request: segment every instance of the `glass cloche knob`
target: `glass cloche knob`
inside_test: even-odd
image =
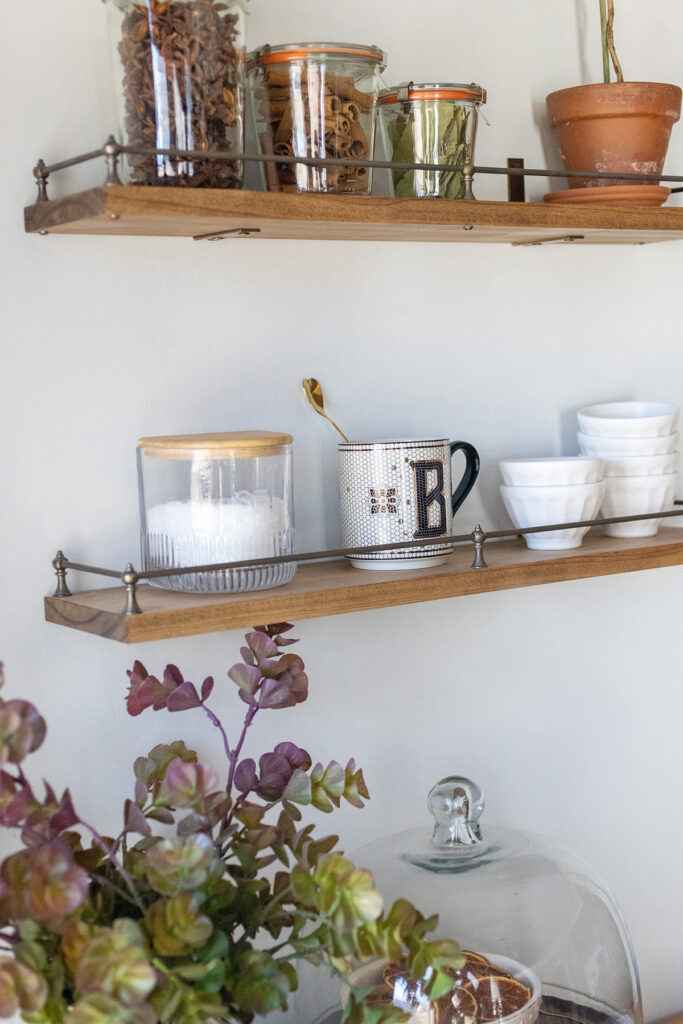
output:
[[[428,807],[435,820],[433,843],[438,846],[471,846],[481,842],[482,836],[478,821],[486,805],[482,791],[478,785],[465,777],[451,776],[440,781],[431,790],[428,797]]]

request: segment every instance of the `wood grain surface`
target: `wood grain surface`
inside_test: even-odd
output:
[[[459,546],[441,567],[399,572],[354,569],[346,560],[302,564],[290,584],[270,590],[239,594],[199,595],[172,592],[144,584],[137,589],[142,615],[124,616],[125,592],[122,587],[88,591],[66,598],[46,597],[45,612],[47,621],[126,643],[150,641],[246,627],[259,623],[306,619],[551,583],[683,564],[683,530],[673,527],[663,528],[656,538],[619,540],[603,537],[600,530],[586,538],[581,549],[563,552],[528,551],[522,539],[487,543],[485,551],[489,569],[472,570],[473,546]]]
[[[193,237],[247,228],[259,231],[250,237],[282,238],[531,243],[579,235],[580,239],[572,243],[637,244],[683,238],[683,208],[663,208],[556,205],[478,201],[427,200],[336,195],[299,195],[246,191],[128,186],[108,186],[36,204],[25,209],[26,232]]]

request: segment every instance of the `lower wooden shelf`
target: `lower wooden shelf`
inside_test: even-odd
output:
[[[471,570],[472,546],[457,548],[442,566],[423,570],[393,572],[354,569],[344,560],[302,565],[290,584],[271,590],[240,594],[204,595],[177,593],[146,585],[137,588],[142,615],[124,616],[125,592],[121,587],[82,592],[67,598],[46,597],[45,612],[47,621],[122,642],[139,643],[252,626],[256,624],[299,620],[544,584],[683,564],[683,529],[664,527],[656,538],[621,540],[606,538],[598,531],[586,539],[581,549],[563,552],[528,551],[522,539],[488,543],[485,548],[488,569]]]
[[[527,203],[374,197],[347,195],[294,195],[268,192],[128,186],[100,187],[62,198],[37,203],[25,209],[25,226],[28,233],[204,237],[211,235],[248,233],[255,238],[320,239],[439,242],[495,242],[522,245],[555,242],[618,244],[640,244],[683,238],[683,208],[619,207],[610,204],[585,206]]]

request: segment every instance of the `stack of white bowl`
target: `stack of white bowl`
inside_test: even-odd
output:
[[[603,481],[604,464],[601,458],[563,457],[554,458],[502,460],[499,464],[504,483],[500,490],[506,508],[514,524],[523,532],[525,528],[591,520],[596,517],[605,494],[605,485]],[[525,534],[527,547],[538,550],[564,550],[580,547],[589,526],[534,534]]]
[[[586,455],[604,459],[606,491],[600,514],[606,518],[662,512],[673,508],[678,476],[679,408],[661,403],[635,402],[617,402],[586,407],[578,413],[579,430],[578,437],[580,450]],[[614,525],[605,527],[605,533],[612,537],[644,537],[656,535],[662,520],[654,519]]]

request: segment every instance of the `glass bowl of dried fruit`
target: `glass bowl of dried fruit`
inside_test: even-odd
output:
[[[420,1024],[511,1024],[535,1024],[539,1013],[542,994],[541,980],[530,969],[507,957],[462,950],[465,961],[460,969],[449,972],[454,980],[452,990],[434,1001],[425,994],[423,982],[415,981],[411,975],[406,960],[394,962],[383,960],[364,965],[350,975],[342,993],[342,1006],[346,1002],[350,988],[374,988],[376,993],[368,998],[379,1007],[390,1002]]]

